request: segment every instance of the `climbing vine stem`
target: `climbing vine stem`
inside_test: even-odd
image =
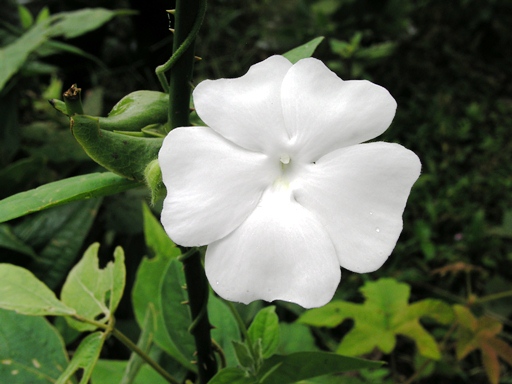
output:
[[[176,0],[176,8],[174,12],[174,29],[173,54],[168,62],[157,68],[156,72],[165,90],[167,82],[164,73],[170,69],[170,77],[168,85],[169,99],[169,115],[170,129],[189,126],[191,83],[195,58],[194,53],[194,42],[206,11],[206,0]],[[209,292],[209,288],[199,251],[195,249],[191,249],[180,258],[183,263],[192,320],[189,330],[193,336],[195,341],[199,383],[205,384],[217,373],[217,365],[212,344],[211,333],[211,326],[208,316],[207,307]]]

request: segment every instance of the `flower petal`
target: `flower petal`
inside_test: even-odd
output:
[[[208,244],[227,235],[243,222],[254,209],[259,201],[263,192],[275,179],[274,169],[279,167],[272,167],[267,156],[259,153],[250,152],[233,144],[209,128],[203,127],[174,128],[166,137],[159,153],[159,161],[162,172],[163,181],[167,188],[167,192],[161,217],[161,221],[169,236],[177,243],[184,246],[196,246]]]
[[[396,108],[396,102],[386,89],[370,82],[362,80],[344,81],[331,71],[319,60],[311,58],[298,61],[287,73],[283,81],[282,90],[282,100],[284,120],[291,140],[295,140],[296,152],[300,153],[300,157],[307,162],[315,161],[321,156],[339,148],[361,143],[377,136],[384,132],[389,126],[395,114]]]
[[[274,155],[280,144],[288,139],[282,116],[280,93],[282,81],[286,73],[292,65],[288,60],[281,56],[273,56],[252,66],[244,76],[234,79],[205,80],[196,87],[193,94],[195,107],[199,116],[211,128],[226,138],[247,149]]]
[[[410,189],[419,176],[421,167],[418,157],[412,152],[397,144],[378,142],[347,147],[330,153],[307,167],[302,177],[294,182],[294,195],[297,202],[316,215],[326,228],[335,246],[341,267],[361,273],[374,271],[380,267],[391,253],[402,230],[402,215]]]
[[[259,299],[270,301],[275,300],[283,300],[297,303],[306,308],[322,306],[330,301],[339,283],[341,275],[339,264],[331,241],[326,231],[313,215],[291,199],[290,191],[278,191],[272,189],[265,192],[261,202],[253,213],[234,231],[226,237],[208,246],[205,262],[206,274],[214,290],[225,299],[247,303]]]

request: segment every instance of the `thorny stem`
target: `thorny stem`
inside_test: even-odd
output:
[[[142,359],[163,377],[170,383],[175,384],[180,384],[178,380],[173,377],[166,371],[155,361],[151,358],[125,335],[114,327],[114,318],[112,317],[110,321],[106,324],[100,322],[85,318],[76,314],[72,316],[76,320],[93,325],[100,329],[104,330],[107,334],[111,334],[115,337],[128,348],[139,355]]]
[[[194,51],[194,42],[205,15],[206,9],[206,0],[176,0],[175,23],[172,61],[174,56],[179,56],[173,64],[173,68],[170,74],[169,87],[169,113],[170,129],[189,126],[190,100],[192,73],[195,60]]]
[[[190,100],[192,72],[195,59],[194,52],[194,42],[206,11],[206,0],[176,0],[175,19],[173,49],[173,55],[169,61],[157,69],[157,74],[165,89],[166,79],[160,74],[172,67],[168,89],[169,95],[169,115],[170,129],[189,126]],[[205,384],[217,373],[217,364],[213,350],[211,336],[211,325],[208,318],[207,306],[209,287],[198,250],[192,249],[179,259],[183,262],[191,315],[193,320],[189,330],[194,337],[196,347],[199,382]]]
[[[157,67],[155,72],[165,92],[169,92],[169,84],[165,75],[165,72],[169,71],[177,62],[180,58],[190,47],[193,53],[193,44],[204,19],[206,8],[206,0],[202,0],[200,6],[199,11],[190,32],[182,42],[176,45],[176,41],[182,36],[178,36],[176,30],[180,31],[180,27],[175,29],[174,46],[179,48],[174,50],[173,54],[167,62]],[[178,16],[175,17],[178,21]]]

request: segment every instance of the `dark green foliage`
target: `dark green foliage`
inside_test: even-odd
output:
[[[362,303],[363,297],[357,293],[365,282],[391,276],[411,286],[411,302],[431,299],[468,303],[479,319],[485,314],[499,314],[504,327],[500,335],[505,340],[512,338],[510,297],[478,301],[478,297],[512,291],[512,51],[509,44],[512,33],[512,3],[507,0],[292,0],[272,1],[209,0],[206,18],[195,51],[203,60],[195,65],[194,84],[205,78],[240,76],[253,64],[273,54],[280,54],[320,36],[325,37],[315,54],[343,79],[365,78],[386,87],[399,103],[392,127],[377,140],[398,142],[417,153],[423,163],[422,175],[414,187],[404,214],[404,231],[390,259],[377,273],[362,275],[345,272],[335,299]],[[130,17],[114,17],[99,29],[80,38],[57,36],[52,43],[32,40],[33,46],[6,82],[0,94],[0,199],[57,180],[105,170],[92,162],[71,135],[68,119],[54,111],[45,100],[61,98],[62,89],[76,82],[83,88],[85,114],[102,116],[125,95],[137,89],[161,91],[153,69],[169,58],[172,42],[164,9],[173,7],[166,2],[133,2],[140,14]],[[56,291],[86,245],[100,240],[109,256],[118,243],[126,248],[127,292],[131,292],[136,269],[145,249],[140,206],[150,195],[138,189],[122,195],[70,204],[3,224],[0,233],[0,261],[25,266]],[[441,361],[427,365],[409,340],[398,337],[392,358],[376,351],[373,357],[392,363],[377,371],[347,378],[347,383],[382,383],[410,377],[424,365],[420,382],[483,382],[487,379],[475,352],[460,363],[442,351]],[[272,343],[278,353],[320,349],[334,350],[353,327],[346,321],[331,329],[307,328],[295,322],[281,330],[281,343]],[[0,9],[0,46],[4,48],[37,21],[42,8],[37,1],[29,2],[21,20],[13,0]],[[154,342],[191,371],[190,357],[173,344],[177,335],[168,334],[160,320]],[[141,275],[158,275],[176,255],[179,249],[163,244],[172,254],[145,260]],[[160,290],[157,283],[149,288],[140,283],[134,294],[135,311],[140,324],[150,297]],[[303,311],[295,306],[277,302],[276,311],[281,323],[294,321]],[[446,337],[453,342],[453,334],[424,318],[421,325],[438,341]],[[81,9],[82,1],[47,2],[52,14]],[[213,301],[211,313],[230,324],[232,334],[238,332],[222,303]],[[107,342],[102,357],[113,359],[124,357],[124,349]],[[231,367],[240,353],[229,340],[221,340]],[[241,311],[249,324],[262,303]],[[244,370],[234,367],[228,374],[248,383]],[[509,367],[502,364],[502,381],[510,380],[512,374]],[[127,8],[127,2],[115,1],[101,6]],[[279,381],[286,372],[276,371],[273,376]],[[305,339],[302,349],[297,346],[297,336]],[[134,322],[129,307],[125,319]],[[272,361],[277,364],[284,358],[275,355]],[[159,139],[129,138],[134,141]],[[145,252],[153,256],[156,249]],[[213,337],[221,337],[217,329]]]

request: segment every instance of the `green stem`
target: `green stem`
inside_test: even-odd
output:
[[[192,79],[193,67],[195,59],[194,52],[194,42],[205,14],[206,10],[206,0],[176,0],[175,25],[173,47],[173,57],[178,57],[174,63],[170,76],[169,89],[169,113],[170,129],[189,125],[191,83]]]
[[[214,376],[217,371],[217,363],[214,355],[211,336],[211,325],[208,318],[207,305],[209,290],[208,282],[201,261],[200,254],[195,248],[183,255],[179,260],[183,262],[191,315],[193,320],[189,330],[194,337],[196,347],[199,382],[205,384]]]
[[[156,371],[170,383],[175,384],[179,384],[179,381],[174,378],[157,363],[152,359],[141,349],[126,336],[115,328],[112,331],[112,335],[115,337],[127,347],[131,350],[138,354],[142,359]]]
[[[508,290],[510,291],[506,291],[488,295],[477,299],[473,302],[476,303],[482,303],[486,302],[500,299],[512,296],[512,290]]]
[[[180,382],[173,377],[166,371],[156,362],[152,359],[141,349],[126,336],[120,331],[113,327],[113,321],[110,321],[106,324],[89,319],[83,317],[79,315],[73,315],[72,317],[79,321],[93,325],[100,329],[112,334],[115,337],[128,348],[136,353],[149,365],[170,383],[175,384],[180,384]]]
[[[78,88],[76,84],[73,84],[63,95],[64,101],[66,105],[67,113],[68,116],[72,116],[76,114],[83,114],[83,109],[81,99],[81,88]]]
[[[183,42],[179,46],[178,48],[173,51],[173,54],[167,62],[161,65],[156,68],[155,72],[165,92],[169,92],[169,84],[165,76],[165,72],[171,69],[178,60],[192,44],[195,40],[203,21],[206,11],[206,0],[203,0],[200,5],[199,12],[192,28],[190,32]],[[176,34],[175,36],[174,46],[176,47]]]

